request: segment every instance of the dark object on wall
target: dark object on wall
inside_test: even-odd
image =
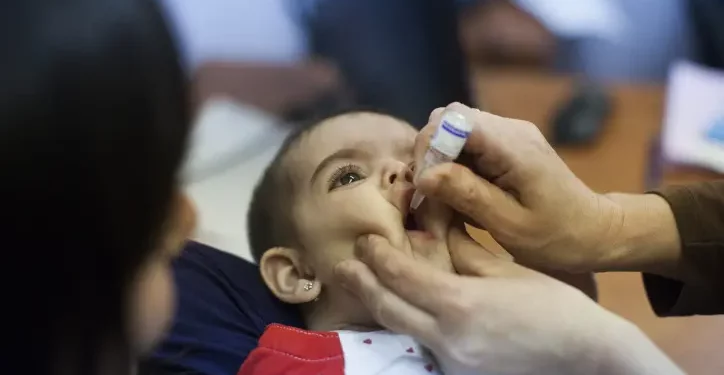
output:
[[[699,62],[705,65],[715,68],[724,68],[724,22],[724,1],[720,0],[689,0],[689,7],[695,31],[698,37]]]
[[[602,86],[587,82],[578,85],[571,99],[560,108],[553,121],[553,131],[552,142],[557,145],[572,145],[589,143],[595,139],[600,133],[610,112],[611,106],[611,99]]]

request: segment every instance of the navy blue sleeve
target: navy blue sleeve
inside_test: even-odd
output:
[[[258,340],[267,324],[274,323],[303,327],[301,315],[296,308],[278,301],[268,290],[262,280],[256,265],[238,257],[198,243],[190,243],[174,264],[175,280],[178,293],[178,305],[174,324],[168,336],[142,368],[144,373],[168,374],[235,375],[248,354],[256,347]]]

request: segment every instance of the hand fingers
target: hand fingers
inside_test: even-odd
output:
[[[463,275],[486,277],[506,277],[529,276],[533,275],[533,271],[527,269],[510,261],[502,259],[489,252],[471,238],[465,230],[456,226],[451,228],[448,238],[448,249],[449,247],[452,262],[457,272]]]
[[[465,120],[472,122],[475,128],[476,118],[481,112],[477,109],[470,108],[460,103],[455,102],[443,108],[443,107],[436,108],[431,114],[429,118],[428,123],[420,132],[416,138],[414,150],[414,155],[416,163],[420,166],[424,165],[424,158],[425,154],[429,148],[430,142],[441,123],[443,114],[445,111],[450,110],[460,113],[467,119]],[[418,168],[416,175],[417,176],[422,169]],[[469,156],[467,159],[471,159]]]
[[[462,214],[474,220],[474,224],[487,228],[503,228],[507,225],[511,226],[520,224],[525,217],[526,209],[515,199],[496,186],[481,178],[464,166],[454,163],[447,163],[430,168],[421,175],[417,187],[427,196],[440,200]]]
[[[486,149],[484,142],[486,138],[484,134],[485,117],[488,116],[498,117],[482,112],[477,109],[471,108],[460,103],[455,102],[444,108],[437,108],[430,115],[428,123],[417,136],[414,151],[415,160],[418,166],[424,166],[424,156],[428,149],[431,140],[438,128],[441,122],[443,113],[448,110],[462,114],[472,126],[472,130],[460,158],[469,161],[475,162],[480,159]],[[485,165],[479,171],[476,165],[474,168],[477,172],[487,177],[497,177],[498,174],[491,176]],[[423,168],[418,168],[415,178],[417,178]],[[498,172],[497,166],[492,169]],[[473,162],[468,166],[473,167]]]
[[[436,321],[432,316],[401,298],[382,285],[370,269],[364,264],[355,260],[348,260],[337,265],[334,270],[336,279],[348,290],[355,294],[372,313],[377,323],[394,332],[410,335],[417,338],[429,346],[435,341]]]
[[[516,120],[509,119],[473,109],[459,103],[453,103],[446,108],[461,113],[472,124],[472,129],[463,149],[475,162],[476,172],[492,180],[504,174],[512,169],[512,159],[515,155],[511,149],[515,141],[511,142],[508,138],[511,132],[510,128]]]
[[[515,155],[508,148],[515,143],[507,143],[506,134],[510,129],[500,128],[510,125],[504,122],[512,120],[507,119],[484,112],[474,112],[469,115],[469,119],[472,123],[472,129],[464,147],[464,152],[478,174],[490,180],[494,180],[510,171],[513,167],[512,159]]]
[[[545,154],[550,152],[548,145],[540,131],[535,125],[525,121],[507,118],[480,111],[458,103],[452,103],[446,108],[462,114],[473,126],[464,148],[464,152],[473,162],[475,172],[491,181],[496,180],[501,176],[507,175],[509,179],[517,180],[526,179],[527,173],[534,173],[538,170],[535,166]]]
[[[529,178],[529,174],[540,172],[536,165],[542,162],[541,157],[553,151],[537,127],[529,122],[501,117],[466,106],[460,103],[453,103],[444,108],[438,108],[431,114],[429,123],[418,136],[415,148],[415,159],[418,165],[422,165],[425,153],[429,147],[430,139],[438,128],[442,114],[446,110],[454,111],[463,115],[472,125],[472,129],[464,147],[463,153],[474,167],[476,173],[490,180],[495,180],[504,175],[512,184],[517,185]]]
[[[427,263],[413,258],[401,251],[392,247],[385,238],[374,235],[360,237],[357,243],[358,256],[378,277],[382,284],[399,296],[413,305],[429,312],[435,314],[440,307],[444,306],[454,300],[457,290],[451,281],[453,276],[435,268]]]

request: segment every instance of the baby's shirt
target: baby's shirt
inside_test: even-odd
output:
[[[268,326],[261,338],[258,345],[242,365],[237,375],[425,375],[443,375],[433,359],[415,340],[408,336],[395,334],[388,331],[362,332],[345,331],[329,332],[314,332],[276,324]]]

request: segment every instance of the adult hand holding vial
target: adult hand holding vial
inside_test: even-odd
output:
[[[488,253],[460,227],[451,225],[446,243],[457,275],[432,268],[429,264],[408,255],[379,236],[366,236],[357,242],[359,258],[340,263],[335,271],[339,282],[361,299],[380,324],[391,330],[413,336],[433,352],[446,373],[467,374],[654,374],[683,374],[681,370],[634,325],[607,311],[579,291],[550,277]],[[418,136],[415,147],[415,159],[418,165],[415,184],[420,193],[448,205],[461,214],[472,224],[484,228],[521,263],[546,269],[579,272],[622,269],[606,262],[622,258],[602,256],[601,249],[615,249],[610,241],[617,241],[610,231],[616,218],[615,202],[595,193],[576,177],[554,151],[534,124],[481,112],[458,103],[432,112],[429,123]],[[452,142],[465,148],[465,164],[449,162],[459,155],[459,150],[446,149],[440,137],[450,135],[442,125],[455,116],[464,119],[468,135],[465,141]],[[657,234],[655,241],[676,232],[674,223],[671,229]],[[631,261],[641,260],[636,253]]]

